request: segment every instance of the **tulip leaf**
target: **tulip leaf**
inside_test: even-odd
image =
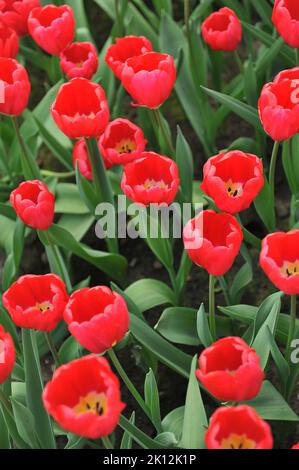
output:
[[[177,129],[176,155],[176,160],[179,170],[180,180],[180,184],[184,198],[184,201],[187,202],[192,200],[192,189],[194,170],[193,157],[191,149],[182,132],[179,126]]]
[[[264,185],[263,187],[254,201],[255,208],[259,216],[266,227],[272,233],[275,229],[275,208],[270,186],[268,182],[266,176],[264,179]]]
[[[34,418],[30,410],[17,400],[13,398],[11,400],[14,416],[17,428],[20,436],[31,448],[35,449],[39,448],[38,440],[36,435],[35,428],[35,423]]]
[[[168,304],[175,305],[175,297],[173,291],[164,283],[160,281],[153,279],[141,279],[130,285],[125,291],[125,294],[128,295],[141,312],[144,312],[158,306]]]
[[[160,432],[162,432],[161,418],[160,407],[160,403],[159,392],[155,376],[151,368],[146,376],[144,386],[144,390],[145,402],[150,411],[153,422],[156,428]]]
[[[206,348],[210,346],[213,342],[213,337],[212,337],[209,325],[203,302],[198,310],[197,317],[197,332],[198,336],[202,343]],[[220,318],[219,321],[216,320],[217,323],[220,322]]]
[[[175,435],[177,440],[180,441],[182,434],[185,410],[185,406],[180,406],[182,407],[176,408],[166,415],[162,422],[162,426],[164,431],[167,432],[171,432]]]
[[[125,431],[122,437],[121,443],[120,445],[120,449],[132,449],[132,438],[130,433],[126,431]],[[132,412],[130,419],[130,423],[134,425],[135,425],[135,412]]]
[[[89,212],[85,205],[82,201],[77,187],[75,184],[69,183],[60,183],[56,186],[55,197],[55,213],[76,214],[85,214],[89,213]]]
[[[281,382],[285,388],[290,375],[290,368],[286,360],[280,350],[269,327],[267,327],[268,339],[268,340],[270,344],[270,351],[278,371]]]
[[[165,448],[164,446],[149,437],[130,421],[122,415],[121,414],[119,422],[119,426],[126,432],[129,433],[134,440],[138,444],[143,448],[148,449],[161,449]]]

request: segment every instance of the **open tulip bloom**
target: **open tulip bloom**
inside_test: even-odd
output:
[[[299,351],[299,324],[297,304],[299,280],[299,0],[160,1],[0,0],[0,247],[1,287],[0,324],[0,449],[14,449],[80,450],[86,466],[93,457],[103,464],[138,466],[133,453],[141,448],[154,463],[203,463],[199,450],[228,450],[299,449],[298,411]],[[296,453],[289,451],[285,456],[296,459]],[[125,458],[113,451],[128,451]],[[214,455],[208,451],[204,457],[209,461]]]

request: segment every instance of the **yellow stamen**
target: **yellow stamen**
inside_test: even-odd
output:
[[[136,144],[133,140],[129,139],[124,139],[122,140],[116,144],[115,149],[119,154],[127,153],[131,153],[136,150]]]
[[[47,311],[52,310],[53,306],[49,301],[45,301],[45,302],[38,304],[36,304],[34,308],[38,310],[42,313],[46,312]]]
[[[256,442],[244,435],[238,435],[233,433],[228,436],[228,437],[223,439],[221,443],[221,448],[226,449],[255,449],[256,447]]]
[[[289,277],[295,275],[299,275],[299,260],[294,261],[296,262],[285,262],[282,267],[281,270],[284,276]]]
[[[146,190],[153,188],[168,189],[168,185],[162,180],[158,181],[156,181],[152,179],[147,179],[144,183],[143,185]]]
[[[82,68],[84,62],[82,61],[75,64],[75,65],[78,69]]]
[[[78,403],[73,409],[76,415],[79,415],[87,413],[92,413],[98,416],[102,416],[105,414],[107,407],[107,402],[106,395],[103,393],[92,392],[84,397],[80,397],[80,399]]]
[[[232,180],[230,180],[225,183],[225,186],[228,196],[233,198],[241,196],[243,193],[243,185],[240,183],[233,183]]]

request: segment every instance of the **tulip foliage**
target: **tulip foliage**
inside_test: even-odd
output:
[[[85,1],[0,0],[0,360],[0,449],[115,448],[163,449],[298,449],[299,321],[296,314],[299,289],[299,6],[298,0],[180,0],[101,0]]]

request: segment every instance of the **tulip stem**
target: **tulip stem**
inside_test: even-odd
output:
[[[121,18],[119,6],[119,0],[114,0],[114,6],[116,23],[119,36],[122,37],[125,33],[123,26],[122,18]]]
[[[26,179],[30,179],[32,180],[37,179],[41,180],[41,176],[39,168],[36,162],[33,158],[28,152],[24,141],[20,131],[18,121],[16,116],[12,116],[12,121],[17,138],[21,149],[22,165],[23,172]]]
[[[171,140],[171,138],[165,125],[164,119],[159,108],[157,108],[153,110],[154,117],[155,117],[158,129],[160,129],[162,135],[165,143],[170,151],[173,155],[174,158],[176,154],[176,151]]]
[[[209,281],[209,323],[211,335],[215,342],[217,338],[216,333],[216,326],[215,305],[215,281],[216,279],[214,275],[210,274]]]
[[[101,438],[101,440],[105,449],[110,450],[114,449],[114,448],[109,437],[107,436],[105,436]]]
[[[56,367],[59,367],[61,364],[56,347],[54,343],[50,332],[45,332],[45,337],[50,351],[54,360]]]
[[[280,141],[274,141],[273,149],[271,159],[269,173],[269,181],[272,199],[272,202],[274,205],[275,201],[275,177],[277,161],[278,152],[280,144]]]
[[[242,61],[239,54],[237,50],[235,50],[234,53],[235,59],[241,74],[245,73],[244,72],[244,69]]]
[[[296,326],[296,309],[297,297],[296,295],[292,295],[290,299],[291,301],[290,317],[289,328],[287,344],[286,354],[288,359],[290,358],[291,352],[292,342],[294,338],[295,334]]]
[[[151,421],[152,423],[152,419],[150,411],[147,406],[145,402],[126,373],[119,361],[113,349],[109,349],[107,352],[110,359],[118,373],[122,379],[127,388],[144,412]]]
[[[60,179],[65,178],[69,178],[75,176],[75,172],[74,171],[66,172],[57,172],[46,170],[41,170],[41,172],[42,176],[47,177],[52,177]]]

